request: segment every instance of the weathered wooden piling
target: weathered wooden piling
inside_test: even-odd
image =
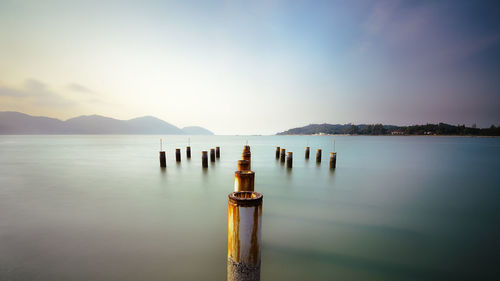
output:
[[[215,148],[216,158],[220,158],[220,147],[218,146]]]
[[[248,164],[248,168],[250,171],[251,167],[251,157],[250,146],[246,145],[245,146],[242,153],[242,160],[247,160],[249,162]]]
[[[208,166],[208,152],[206,151],[202,151],[202,166],[203,168],[207,168]]]
[[[262,204],[263,200],[262,194],[255,192],[233,192],[228,195],[228,244],[227,277],[227,281],[260,281],[261,253]]]
[[[317,149],[316,152],[316,162],[319,163],[321,162],[322,151],[321,149]]]
[[[329,165],[330,163],[330,169],[335,169],[336,167],[336,154],[337,154],[336,152],[332,152],[331,154],[330,152],[330,160]]]
[[[308,146],[306,146],[305,151],[305,159],[309,159],[310,153],[310,147]]]
[[[165,168],[166,166],[166,155],[165,151],[160,151],[159,153],[160,167]]]
[[[181,150],[182,149],[178,148],[176,150],[176,162],[181,162]]]
[[[192,147],[188,146],[186,148],[186,158],[191,158],[191,148]]]
[[[281,147],[281,151],[280,149],[281,153],[280,160],[281,162],[285,162],[286,153],[286,149],[282,148]]]
[[[250,161],[246,160],[238,160],[237,170],[240,171],[245,171],[250,170]]]
[[[245,145],[243,151],[246,152],[244,151],[250,152],[250,146],[249,145]]]
[[[287,168],[292,168],[293,160],[293,152],[287,152],[287,157],[286,162],[287,164]]]
[[[276,159],[279,159],[280,157],[280,148],[278,145],[276,148],[275,155]]]
[[[215,162],[215,149],[211,148],[213,149],[210,149],[210,160],[211,162]]]
[[[248,170],[244,170],[246,171],[235,171],[235,176],[234,191],[254,191],[255,172]]]

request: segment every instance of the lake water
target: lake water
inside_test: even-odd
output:
[[[497,280],[500,273],[500,138],[493,138],[336,136],[337,168],[332,173],[328,166],[328,153],[333,150],[332,136],[191,136],[192,160],[185,159],[186,136],[167,136],[164,145],[167,155],[167,170],[159,169],[158,153],[160,136],[0,136],[0,280],[103,280],[225,280],[227,244],[227,196],[233,188],[236,163],[247,139],[252,151],[252,169],[256,174],[256,191],[263,193],[263,217],[262,280]],[[221,158],[204,171],[201,167],[201,150],[221,146]],[[294,167],[290,171],[275,159],[275,145],[294,152]],[[319,166],[315,162],[315,148],[323,148],[323,162]],[[175,147],[182,147],[182,163],[175,164]],[[304,160],[304,148],[308,142],[311,149],[311,160]]]

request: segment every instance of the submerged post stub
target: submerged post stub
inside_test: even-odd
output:
[[[166,155],[165,151],[160,151],[159,153],[160,167],[165,168],[166,166]]]
[[[280,157],[280,148],[281,147],[277,146],[275,151],[275,155],[276,159],[279,159]]]
[[[202,166],[203,168],[207,168],[208,166],[208,152],[206,151],[202,151]]]
[[[192,147],[188,146],[186,148],[186,158],[191,158],[191,148]]]
[[[176,150],[176,162],[181,162],[181,150],[182,149],[178,148]]]
[[[235,171],[234,191],[254,191],[255,174],[254,172],[249,170],[244,170],[246,171]]]
[[[246,160],[238,160],[237,169],[239,171],[245,171],[250,170],[250,161]]]
[[[244,192],[233,192],[228,195],[228,243],[227,276],[227,281],[260,281],[261,253],[262,204],[263,200],[262,194],[255,192]]]
[[[287,157],[286,162],[287,164],[287,168],[292,168],[293,160],[293,152],[287,152]]]
[[[305,159],[309,159],[310,153],[310,147],[308,146],[306,146],[305,151]]]
[[[215,162],[215,149],[211,148],[213,149],[210,149],[210,160],[211,162]]]
[[[336,154],[337,154],[336,152],[332,152],[331,154],[330,152],[330,160],[329,165],[330,163],[330,169],[335,169],[336,167]]]
[[[286,149],[282,148],[281,149],[281,153],[280,160],[281,162],[285,162],[286,153]]]
[[[316,152],[316,162],[319,163],[321,162],[322,151],[321,149],[317,149]]]
[[[215,148],[216,158],[220,158],[220,147],[218,146]]]

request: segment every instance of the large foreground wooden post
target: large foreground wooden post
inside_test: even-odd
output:
[[[292,168],[293,158],[293,152],[287,152],[287,161],[286,159],[287,163],[286,161],[287,164],[287,168]]]
[[[322,151],[321,149],[317,149],[316,154],[316,162],[319,163],[321,162]]]
[[[331,154],[330,152],[330,169],[335,169],[336,167],[336,152],[332,152]]]
[[[182,149],[178,148],[176,150],[176,162],[181,162],[181,150]]]
[[[286,153],[286,149],[282,148],[281,148],[280,152],[281,150],[280,162],[285,162]]]
[[[213,149],[210,149],[210,160],[211,162],[215,162],[215,149],[211,148]]]
[[[166,156],[165,151],[160,151],[159,153],[160,167],[165,168],[166,166]]]
[[[191,158],[191,148],[192,147],[188,146],[186,148],[186,158]]]
[[[305,159],[309,159],[310,153],[310,148],[308,145],[305,150]]]
[[[208,152],[206,151],[202,151],[202,166],[203,168],[207,168],[208,166]]]
[[[239,171],[245,171],[250,170],[250,161],[246,160],[238,160],[237,169]]]
[[[260,281],[261,251],[262,206],[263,197],[262,194],[255,192],[233,192],[228,195],[228,244],[227,277],[227,281]]]
[[[215,150],[216,156],[216,158],[220,158],[220,147],[218,146],[214,149],[217,149]]]
[[[253,171],[247,170],[245,171],[235,171],[235,176],[234,191],[254,191],[255,174]]]

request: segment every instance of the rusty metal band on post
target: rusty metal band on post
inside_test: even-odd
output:
[[[186,148],[186,156],[187,158],[191,158],[191,148],[192,147],[188,146]]]
[[[305,159],[309,159],[310,153],[310,147],[307,146],[305,152]]]
[[[165,151],[160,151],[159,153],[160,167],[164,168],[165,166],[166,168],[166,156]]]
[[[238,160],[237,170],[240,171],[245,171],[250,170],[250,161],[246,160]]]
[[[321,162],[322,151],[321,149],[317,149],[316,156],[316,162],[319,163]]]
[[[255,173],[252,171],[247,170],[245,171],[235,171],[234,191],[254,191]]]
[[[203,168],[207,168],[208,166],[208,152],[206,151],[202,151],[202,166]]]
[[[287,152],[287,166],[288,168],[292,168],[293,156],[293,152]]]
[[[330,154],[330,168],[332,169],[336,168],[336,154],[337,153],[333,152],[331,153]]]
[[[211,148],[213,149],[210,149],[210,160],[211,162],[215,162],[215,149]]]
[[[280,157],[280,148],[278,145],[276,148],[275,155],[276,159],[279,159]]]
[[[228,195],[228,238],[227,281],[260,281],[261,251],[262,206],[263,200],[262,194],[255,192],[233,192]]]
[[[176,151],[176,162],[180,162],[181,160],[181,149],[177,148]]]
[[[282,148],[281,149],[281,153],[280,160],[281,162],[285,162],[286,153],[286,149]]]
[[[216,158],[220,158],[220,148],[221,147],[217,146],[215,152],[216,150]]]

